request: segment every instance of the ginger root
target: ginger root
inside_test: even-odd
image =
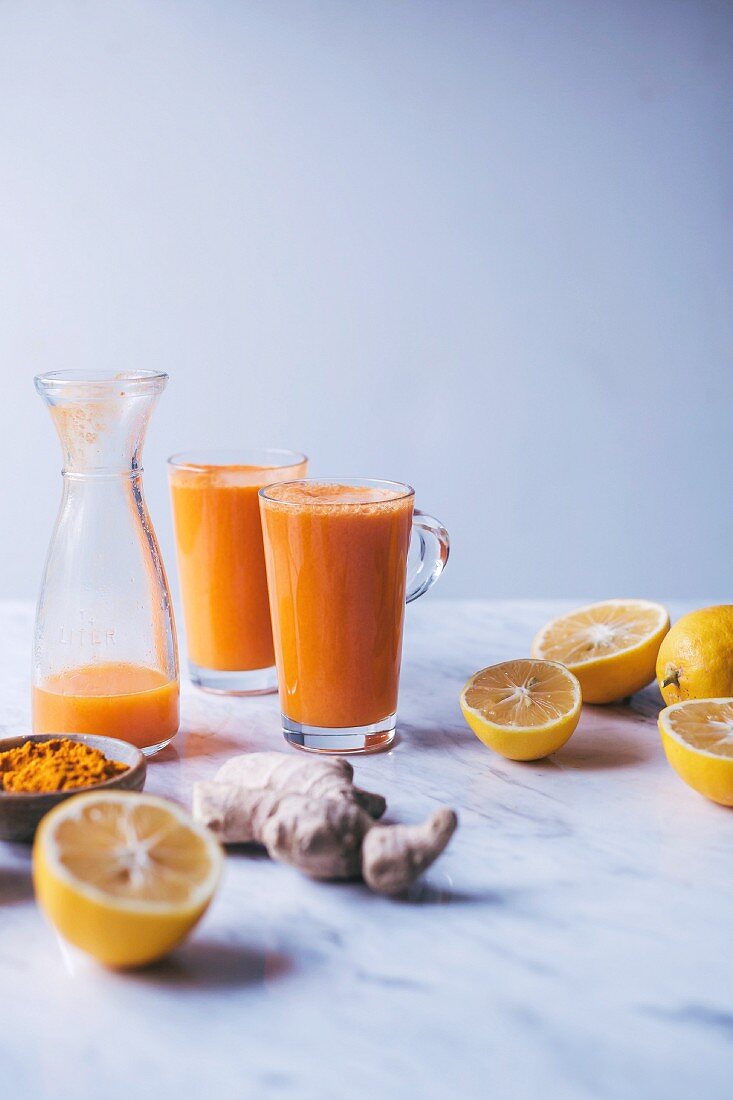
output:
[[[266,789],[273,792],[294,792],[317,799],[326,798],[352,798],[373,818],[380,818],[386,809],[386,800],[381,796],[353,786],[353,767],[346,759],[337,757],[328,759],[292,757],[278,752],[261,752],[231,758],[219,769],[215,782],[232,783],[249,790]]]
[[[271,751],[235,757],[223,765],[213,781],[194,784],[193,816],[213,830],[223,843],[261,843],[272,858],[290,864],[314,879],[347,879],[361,876],[374,891],[389,894],[400,893],[442,853],[458,823],[453,810],[438,810],[425,824],[414,826],[374,825],[386,808],[384,797],[353,786],[353,766],[343,758],[305,759]]]
[[[387,894],[398,894],[405,890],[437,857],[445,848],[457,826],[457,816],[453,810],[444,807],[436,811],[426,822],[416,825],[379,826],[371,829],[364,838],[362,849],[362,874],[365,882],[374,891]]]
[[[232,783],[200,782],[194,785],[193,816],[213,830],[223,843],[261,843],[272,858],[290,864],[311,877],[319,879],[350,878],[359,874],[361,842],[374,820],[351,798],[334,798],[315,799],[302,794],[245,788]]]

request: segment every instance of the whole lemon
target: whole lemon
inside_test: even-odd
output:
[[[704,608],[685,615],[671,628],[661,644],[656,662],[656,677],[665,703],[669,705],[689,699],[726,698],[733,696],[733,605],[722,605]]]

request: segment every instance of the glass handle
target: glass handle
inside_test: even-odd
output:
[[[413,513],[412,533],[419,541],[419,560],[415,569],[407,582],[406,604],[412,602],[430,589],[440,576],[448,560],[450,547],[448,532],[437,519],[417,509]]]

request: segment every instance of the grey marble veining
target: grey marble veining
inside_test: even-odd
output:
[[[733,917],[733,814],[689,791],[665,764],[655,724],[659,696],[652,687],[624,705],[585,709],[577,734],[554,758],[531,765],[506,762],[483,747],[463,724],[456,697],[468,674],[493,661],[526,654],[534,631],[562,607],[556,602],[443,602],[429,597],[408,610],[398,743],[388,754],[354,760],[360,783],[385,793],[394,819],[419,820],[441,802],[457,807],[462,821],[450,849],[404,901],[387,901],[356,884],[318,885],[260,856],[232,851],[220,893],[193,938],[167,961],[134,975],[108,973],[64,947],[44,924],[33,903],[26,848],[0,845],[0,1045],[3,1100],[146,1096],[230,1100],[246,1098],[503,1098],[722,1100],[730,1096],[733,1076],[733,987],[729,947]],[[249,749],[282,748],[275,697],[236,701],[201,694],[184,684],[182,734],[151,766],[147,789],[188,803],[193,780],[210,776],[228,755]],[[12,734],[29,728],[28,673],[32,610],[25,604],[5,604],[0,611],[0,731]]]

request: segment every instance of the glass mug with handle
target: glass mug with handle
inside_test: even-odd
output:
[[[303,479],[263,487],[259,492],[284,737],[292,744],[313,751],[360,753],[386,748],[394,738],[405,604],[425,593],[438,579],[449,557],[449,534],[435,518],[414,509],[414,490],[406,484],[364,479]],[[419,542],[419,563],[408,577],[408,551],[413,533]]]

